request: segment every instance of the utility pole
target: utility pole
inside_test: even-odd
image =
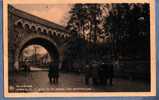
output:
[[[37,59],[36,52],[37,54],[36,46],[34,46],[34,50],[33,57],[33,63],[36,64],[37,64]]]

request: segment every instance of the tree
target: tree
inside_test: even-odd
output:
[[[113,37],[113,45],[114,53],[116,57],[119,57],[119,55],[122,55],[118,53],[125,53],[125,55],[127,55],[136,56],[139,51],[141,52],[140,56],[143,55],[147,55],[144,53],[140,51],[148,51],[140,48],[146,48],[142,45],[146,43],[147,46],[145,47],[148,47],[150,41],[149,40],[150,27],[149,24],[149,8],[148,4],[114,4],[113,3],[112,8],[109,12],[109,16],[105,18],[106,22],[104,25],[106,30],[104,31],[110,32],[112,37]]]
[[[102,7],[104,6],[101,4],[75,4],[71,11],[70,10],[71,16],[71,17],[68,23],[68,24],[67,28],[71,30],[76,30],[80,34],[82,38],[85,38],[85,40],[90,41],[96,43],[97,39],[97,35],[98,36],[103,33],[104,29],[103,28],[102,21],[103,23],[103,18],[104,18],[102,14],[103,10]]]

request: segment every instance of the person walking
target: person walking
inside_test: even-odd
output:
[[[58,84],[59,78],[59,68],[57,62],[54,67],[54,76],[53,74],[54,81],[52,81],[56,84]]]
[[[107,85],[107,73],[108,75],[107,71],[106,67],[107,69],[107,67],[105,63],[102,63],[99,69],[99,74],[100,84],[103,85]]]
[[[89,85],[91,76],[91,69],[89,64],[87,64],[85,68],[85,84],[88,85]]]
[[[50,84],[52,84],[52,80],[54,75],[54,71],[53,64],[51,62],[49,65],[48,72],[48,76]]]
[[[113,85],[113,81],[114,73],[113,63],[111,62],[109,65],[108,69],[109,75],[109,85],[113,86],[111,85]]]
[[[59,76],[59,71],[58,64],[56,63],[50,63],[49,65],[48,74],[49,80],[51,84],[54,83],[54,84],[58,84]]]
[[[29,74],[30,70],[30,68],[26,62],[25,61],[23,65],[25,76],[27,76]]]
[[[99,79],[98,72],[98,66],[96,62],[95,61],[92,65],[92,79],[93,85],[98,85],[98,77]]]

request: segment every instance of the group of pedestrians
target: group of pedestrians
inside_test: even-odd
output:
[[[113,66],[112,62],[106,62],[108,63],[103,63],[99,65],[100,64],[95,63],[87,64],[85,67],[84,72],[85,80],[85,84],[88,85],[91,83],[94,85],[113,85],[113,75],[114,73]],[[48,72],[48,76],[50,84],[58,84],[59,76],[59,68],[57,63],[50,63],[49,65]]]
[[[113,85],[112,83],[114,71],[113,69],[113,65],[110,61],[109,63],[104,63],[100,64],[100,65],[96,63],[88,64],[86,65],[85,70],[85,84],[88,85],[91,83],[94,85],[106,85],[110,84],[108,85]]]
[[[50,63],[49,65],[48,72],[48,76],[50,84],[54,83],[52,84],[58,84],[59,76],[59,71],[58,64],[54,63]]]

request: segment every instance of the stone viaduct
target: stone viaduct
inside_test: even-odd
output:
[[[28,46],[33,44],[37,44],[43,46],[49,53],[52,59],[53,59],[58,63],[62,62],[63,57],[64,55],[64,51],[67,44],[72,38],[70,32],[66,30],[63,26],[57,24],[38,17],[25,12],[17,9],[10,5],[8,7],[8,16],[8,38],[9,58],[9,64],[10,70],[18,70],[20,66],[20,56],[22,52],[22,50]]]

